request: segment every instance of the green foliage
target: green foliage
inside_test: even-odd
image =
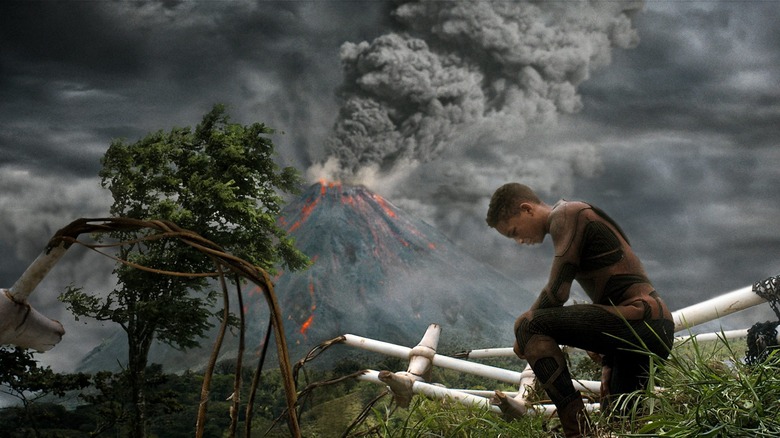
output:
[[[2,429],[1,437],[8,438],[49,437],[65,438],[74,437],[82,438],[88,436],[85,430],[80,429],[82,425],[91,420],[79,412],[70,411],[60,404],[39,402],[26,407],[10,407],[0,410],[0,425]]]
[[[129,436],[131,428],[127,405],[130,401],[128,379],[125,373],[100,372],[93,376],[93,387],[81,392],[79,397],[84,403],[68,410],[65,406],[53,403],[32,403],[25,407],[10,407],[0,410],[0,424],[5,432],[12,431],[10,436],[15,437],[41,436],[46,437]],[[193,436],[202,380],[202,376],[188,371],[180,375],[164,374],[160,365],[154,364],[147,369],[145,386],[149,408],[149,424],[147,429],[149,436],[171,438],[188,438]],[[229,425],[228,404],[225,400],[233,390],[232,375],[220,375],[212,388],[210,402],[214,406],[207,416],[206,437],[221,437]],[[280,384],[272,383],[262,388],[261,392],[275,394],[281,402],[275,403],[272,395],[267,397],[271,405],[279,405],[277,410],[270,412],[260,411],[258,416],[269,424],[275,415],[279,415],[285,404]]]
[[[775,350],[763,361],[750,366],[743,361],[745,351],[737,351],[729,340],[723,339],[714,344],[705,346],[693,339],[674,349],[670,358],[660,366],[657,376],[657,384],[663,387],[663,391],[648,391],[637,395],[637,404],[646,413],[638,418],[643,426],[636,431],[640,433],[674,437],[780,437],[780,418],[776,417],[780,409],[780,357]]]
[[[94,425],[92,432],[95,435],[110,431],[126,431],[130,421],[128,404],[132,401],[128,370],[119,373],[105,372],[98,372],[93,377],[93,390],[82,392],[79,396],[90,408],[90,423]],[[146,369],[144,375],[145,379],[144,386],[146,403],[149,409],[149,417],[150,423],[156,425],[160,424],[160,419],[183,410],[186,404],[196,403],[198,399],[184,400],[179,399],[180,390],[185,394],[196,390],[195,379],[191,379],[185,387],[177,384],[180,376],[163,373],[162,368],[159,364],[153,364]]]
[[[168,133],[157,131],[130,145],[119,139],[113,142],[102,160],[103,168],[100,173],[102,185],[110,190],[114,199],[111,214],[141,219],[164,218],[199,233],[208,239],[223,245],[235,255],[271,272],[279,261],[292,271],[307,266],[307,259],[296,248],[284,230],[278,227],[276,221],[283,205],[282,192],[298,192],[300,181],[297,171],[292,167],[280,168],[274,161],[274,146],[269,136],[274,131],[260,123],[244,126],[230,122],[223,105],[216,105],[193,131],[189,128],[174,128]]]
[[[82,373],[70,374],[59,374],[54,372],[48,367],[39,367],[30,350],[17,347],[12,348],[0,347],[0,392],[18,398],[23,404],[16,417],[23,421],[16,421],[16,426],[12,427],[14,417],[9,418],[7,423],[0,415],[0,424],[4,425],[3,431],[14,430],[22,436],[39,436],[39,429],[58,423],[64,408],[49,404],[36,405],[35,401],[49,395],[62,396],[69,391],[85,388],[90,384],[90,376]]]
[[[48,367],[39,367],[30,350],[19,347],[12,348],[0,346],[0,392],[14,396],[24,401],[29,400],[30,397],[37,398],[50,394],[62,396],[65,392],[86,387],[90,384],[89,375],[83,373],[69,374],[59,374],[54,372]]]

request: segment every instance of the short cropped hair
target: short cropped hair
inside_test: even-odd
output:
[[[519,212],[520,204],[526,202],[536,204],[543,203],[540,199],[530,187],[519,183],[507,183],[498,188],[491,197],[486,219],[488,226],[495,228],[498,223],[511,217]]]

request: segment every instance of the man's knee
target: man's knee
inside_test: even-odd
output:
[[[517,357],[524,360],[526,359],[518,344],[516,340],[513,345],[513,350]]]
[[[514,353],[524,359],[526,346],[532,334],[530,330],[530,326],[533,316],[531,311],[530,311],[523,314],[515,321],[514,330],[516,341],[514,345]]]

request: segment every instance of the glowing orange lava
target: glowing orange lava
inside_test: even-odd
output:
[[[311,312],[312,312],[305,322],[301,326],[299,330],[300,333],[305,336],[313,321],[314,317],[314,311],[317,309],[314,284],[311,280],[308,287],[308,291],[310,295],[312,304],[310,308]]]
[[[329,182],[323,179],[319,181],[320,186],[320,196],[310,201],[302,207],[299,219],[288,227],[287,232],[292,232],[299,228],[308,218],[317,206],[320,200],[326,194],[328,189],[335,188],[341,189],[341,182]],[[284,218],[279,218],[283,226],[287,226],[288,225]]]
[[[396,214],[390,207],[385,199],[378,195],[374,194],[372,194],[373,199],[380,205],[388,216],[393,218],[397,215]]]
[[[340,189],[341,187],[341,182],[339,181],[328,181],[325,179],[321,179],[320,178],[319,183],[321,186],[321,195],[325,195],[328,189],[332,188],[336,188]]]
[[[309,318],[301,325],[300,330],[301,335],[305,335],[307,330],[308,330],[312,323],[314,318],[313,314],[309,316]]]

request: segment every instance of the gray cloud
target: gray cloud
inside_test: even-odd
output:
[[[4,45],[0,75],[0,110],[4,114],[6,138],[0,146],[1,161],[16,161],[17,150],[38,150],[37,144],[60,153],[37,155],[40,166],[61,165],[60,157],[77,153],[78,143],[73,141],[62,147],[48,138],[35,135],[33,131],[44,127],[54,132],[90,131],[83,134],[106,146],[114,136],[135,139],[151,131],[192,124],[216,102],[229,104],[236,119],[260,120],[287,134],[278,138],[284,159],[303,167],[311,150],[317,152],[323,133],[333,121],[334,89],[339,79],[338,45],[349,39],[369,37],[381,24],[382,3],[357,4],[350,2],[231,2],[229,8],[223,3],[206,2],[156,3],[4,2],[0,26]],[[86,170],[96,172],[99,165],[94,159]],[[355,19],[358,9],[362,20]]]
[[[620,64],[605,71],[602,77],[583,85],[584,92],[588,97],[589,117],[598,117],[624,132],[645,129],[700,131],[732,136],[739,147],[765,147],[775,145],[766,132],[778,129],[776,122],[780,92],[775,85],[780,79],[776,66],[778,55],[774,48],[780,39],[780,33],[773,24],[777,14],[771,2],[753,2],[746,8],[744,4],[726,2],[716,6],[703,2],[676,5],[670,2],[652,2],[647,11],[637,16],[643,43],[641,50],[619,53]],[[626,106],[641,103],[642,108]],[[611,117],[617,113],[622,117]]]

